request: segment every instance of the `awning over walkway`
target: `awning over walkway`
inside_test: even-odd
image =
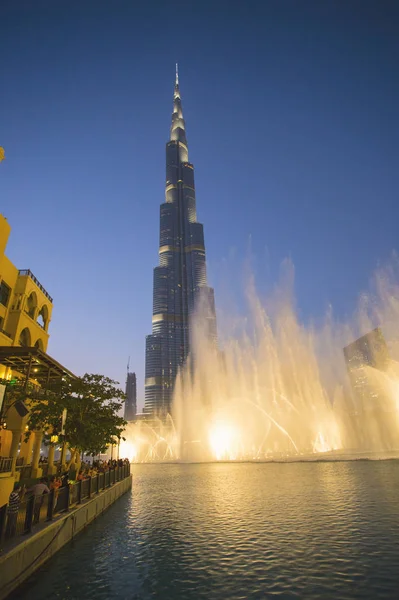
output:
[[[0,346],[0,364],[10,368],[24,376],[27,379],[35,380],[43,387],[56,382],[63,378],[76,378],[75,375],[43,351],[35,347],[9,346]]]

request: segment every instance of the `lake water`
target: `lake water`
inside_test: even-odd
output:
[[[335,463],[239,464],[142,465],[133,467],[133,491],[123,497],[81,535],[41,568],[18,593],[19,600],[52,599],[140,599],[155,598],[171,600],[292,598],[334,600],[361,598],[373,600],[399,598],[399,461],[356,461]]]

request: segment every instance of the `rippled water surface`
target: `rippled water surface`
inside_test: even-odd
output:
[[[138,599],[155,598],[183,600],[222,599],[301,598],[306,599],[399,598],[399,461],[356,462],[334,463],[157,465],[134,466],[133,492],[124,496],[72,543],[67,546],[37,572],[17,595],[21,599]]]

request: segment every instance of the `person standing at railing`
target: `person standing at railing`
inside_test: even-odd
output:
[[[54,475],[50,480],[50,484],[49,485],[50,491],[54,490],[54,507],[55,505],[57,500],[59,488],[60,488],[62,483],[60,478],[58,476]]]
[[[50,480],[50,486],[49,484],[50,491],[54,490],[53,508],[54,512],[56,512],[57,500],[58,500],[59,490],[62,486],[62,482],[60,477],[56,475],[54,475]]]
[[[17,520],[19,508],[25,492],[25,486],[20,487],[16,488],[11,492],[8,503],[7,512],[7,522],[5,535],[7,539],[11,538],[15,535],[16,531]]]
[[[33,524],[39,523],[40,514],[40,510],[43,504],[44,494],[48,494],[50,491],[46,483],[46,479],[42,478],[41,477],[40,481],[31,488],[28,491],[33,493],[34,499],[34,513]]]
[[[50,490],[54,490],[53,489],[57,492],[58,490],[61,486],[62,485],[61,478],[55,475],[51,477],[50,484]]]
[[[69,485],[69,474],[70,473],[66,472],[61,476],[61,487],[68,487]]]

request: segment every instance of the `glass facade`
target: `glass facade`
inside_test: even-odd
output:
[[[160,208],[159,266],[154,269],[152,334],[146,337],[145,400],[144,412],[164,416],[170,411],[174,385],[179,368],[184,364],[190,353],[190,337],[191,320],[200,299],[205,298],[207,307],[204,323],[212,339],[216,340],[216,320],[213,288],[207,287],[206,262],[203,225],[197,222],[194,176],[194,167],[188,160],[188,151],[178,78],[176,77],[170,138],[166,146],[166,178],[165,201]]]
[[[381,407],[383,394],[371,377],[371,373],[370,368],[380,371],[386,371],[390,362],[389,350],[380,327],[370,332],[344,348],[343,350],[350,380],[357,404],[357,409],[362,410],[368,410]]]
[[[132,372],[128,372],[127,376],[126,385],[126,396],[124,414],[124,419],[127,421],[132,421],[136,418],[137,409],[136,374]]]

